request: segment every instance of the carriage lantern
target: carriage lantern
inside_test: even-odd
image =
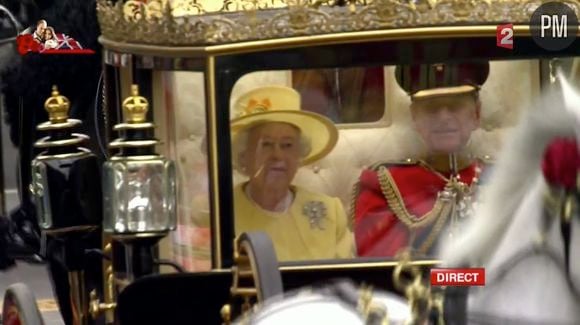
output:
[[[127,273],[136,277],[151,273],[152,261],[151,248],[162,238],[176,227],[176,195],[175,168],[173,162],[156,153],[155,146],[160,142],[152,137],[154,123],[147,122],[148,100],[139,95],[138,86],[132,84],[131,95],[123,101],[124,123],[118,124],[113,128],[120,133],[120,137],[109,144],[111,148],[120,151],[104,164],[103,176],[104,232],[110,234],[114,240],[124,243],[127,247]]]
[[[88,299],[85,274],[87,260],[85,252],[99,248],[86,239],[93,237],[102,224],[101,191],[99,173],[100,167],[96,156],[90,150],[79,146],[89,138],[84,134],[72,133],[72,129],[81,125],[81,121],[68,118],[70,103],[68,99],[60,94],[56,86],[53,86],[52,95],[44,102],[50,120],[41,124],[36,128],[49,134],[36,142],[35,147],[43,151],[32,161],[32,181],[30,188],[36,204],[39,225],[44,234],[44,256],[61,256],[57,260],[68,272],[68,279],[70,287],[70,299],[74,310],[75,324],[88,324]],[[61,245],[51,245],[55,239]]]
[[[38,212],[40,228],[51,235],[74,232],[94,230],[100,226],[102,217],[100,206],[100,186],[94,186],[100,183],[98,172],[99,168],[96,156],[89,150],[79,146],[89,138],[85,134],[71,133],[72,129],[81,125],[82,121],[68,118],[70,103],[68,99],[60,94],[56,86],[53,86],[52,95],[45,102],[45,108],[49,115],[49,120],[37,126],[38,131],[48,132],[50,134],[42,138],[35,143],[36,148],[43,150],[32,162],[33,178],[30,188],[34,198]]]

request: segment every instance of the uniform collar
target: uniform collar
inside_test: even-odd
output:
[[[439,172],[446,174],[450,174],[452,171],[451,166],[452,154],[438,154],[426,157],[423,161],[432,168]],[[465,153],[456,153],[457,168],[457,172],[462,170],[472,165],[475,159],[469,154]]]

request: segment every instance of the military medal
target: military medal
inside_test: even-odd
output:
[[[471,217],[474,214],[475,202],[473,202],[472,196],[471,194],[463,197],[459,200],[458,205],[458,215],[459,219],[463,219]]]
[[[326,218],[327,211],[326,207],[323,202],[319,201],[309,201],[304,205],[303,210],[303,214],[308,218],[311,229],[317,228],[321,230],[325,230],[321,223],[322,219]]]
[[[475,172],[475,177],[473,178],[471,186],[459,181],[455,184],[457,184],[456,193],[458,194],[457,207],[457,215],[459,219],[464,219],[470,217],[474,215],[475,205],[476,203],[473,199],[475,191],[476,191],[479,179],[479,174],[481,173],[481,169],[477,166]]]
[[[475,174],[476,174],[472,181],[472,185],[468,185],[460,180],[460,175],[456,173],[456,176],[452,176],[445,188],[449,187],[454,194],[455,201],[453,202],[454,206],[452,212],[450,228],[448,232],[449,238],[453,238],[455,233],[457,232],[461,222],[466,219],[471,217],[474,215],[475,205],[473,198],[474,193],[476,190],[481,170],[479,167],[476,167]]]

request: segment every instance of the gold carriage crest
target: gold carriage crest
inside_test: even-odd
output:
[[[326,217],[327,213],[326,207],[324,203],[320,201],[309,201],[304,205],[303,210],[303,214],[308,218],[311,229],[317,228],[320,230],[324,230],[322,223],[321,225],[322,220]]]

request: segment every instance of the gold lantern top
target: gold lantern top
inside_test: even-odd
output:
[[[116,139],[109,143],[109,148],[115,149],[126,148],[140,148],[153,147],[161,142],[148,136],[143,137],[140,135],[134,138],[134,131],[139,130],[151,130],[156,126],[152,123],[147,121],[147,113],[149,109],[149,101],[144,97],[139,94],[139,87],[135,84],[131,84],[131,92],[129,96],[123,100],[122,104],[124,119],[124,123],[120,123],[114,126],[112,130],[119,131],[123,131],[120,138]],[[121,155],[112,157],[113,160],[130,159]],[[147,157],[159,157],[155,154]],[[129,136],[130,132],[133,136]]]
[[[122,105],[125,119],[126,123],[132,124],[143,123],[146,121],[146,116],[148,109],[149,104],[146,98],[139,95],[138,85],[133,84],[131,87],[131,95],[124,100]]]
[[[44,107],[49,115],[49,119],[50,123],[55,124],[66,123],[68,119],[68,114],[70,107],[70,102],[67,97],[60,94],[56,85],[52,85],[52,92],[50,97],[45,100]]]
[[[532,14],[545,0],[422,0],[418,1],[398,0],[260,0],[153,0],[137,0],[119,1],[114,4],[106,0],[97,0],[97,12],[102,34],[101,43],[118,47],[122,43],[127,43],[166,46],[205,46],[261,40],[385,30],[420,27],[489,25],[489,31],[495,32],[495,25],[504,22],[527,25]],[[580,1],[554,0],[568,4],[580,16]]]
[[[56,138],[51,134],[42,138],[35,142],[34,147],[42,149],[47,149],[57,147],[76,146],[80,145],[90,137],[79,133],[73,133],[72,129],[82,124],[81,120],[69,118],[70,100],[65,96],[60,94],[57,86],[53,84],[51,95],[45,100],[44,107],[49,116],[49,121],[41,123],[37,126],[37,130],[42,131],[53,131],[58,130],[67,132],[67,136]],[[77,147],[70,152],[62,154],[51,154],[47,152],[43,152],[34,159],[57,159],[81,155],[90,154],[89,150],[81,147]]]

